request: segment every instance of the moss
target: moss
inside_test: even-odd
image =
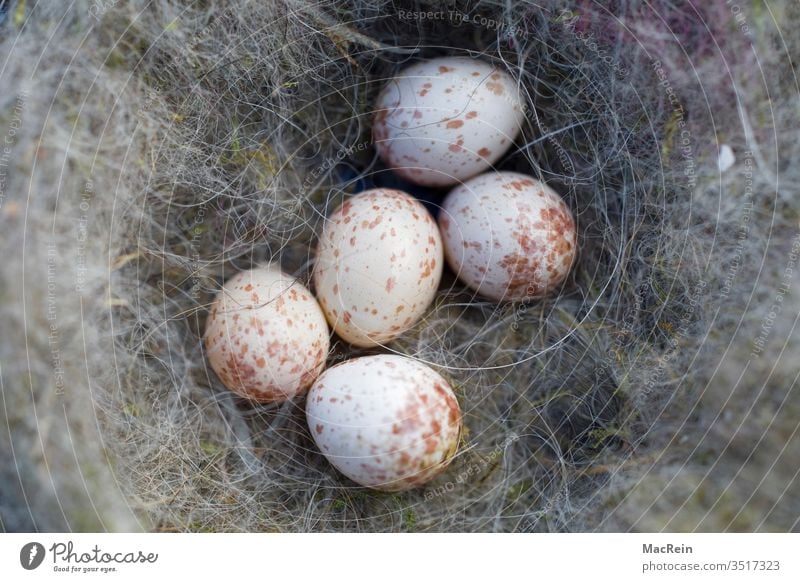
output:
[[[215,458],[225,451],[216,443],[207,441],[200,441],[200,449],[206,456],[210,457]]]
[[[405,531],[412,532],[416,530],[417,522],[416,514],[412,508],[406,508],[403,512],[403,524]]]
[[[24,23],[26,18],[27,6],[27,0],[17,0],[15,8],[14,8],[12,20],[14,25],[18,28],[22,27]]]
[[[133,416],[140,416],[142,412],[140,408],[137,404],[133,403],[128,403],[123,406],[123,412],[128,415]]]

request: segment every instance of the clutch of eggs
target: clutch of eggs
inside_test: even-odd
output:
[[[323,229],[320,239],[313,274],[314,287],[321,306],[330,324],[338,335],[352,344],[364,347],[385,343],[417,322],[433,300],[439,284],[444,263],[442,242],[437,224],[419,201],[401,191],[383,188],[366,191],[350,198],[332,212]]]
[[[207,358],[212,368],[226,387],[243,396],[259,402],[277,402],[286,400],[306,391],[324,368],[329,349],[329,330],[324,316],[316,300],[303,285],[273,264],[241,272],[226,281],[210,309],[204,336]]]
[[[527,175],[510,172],[485,173],[453,189],[445,198],[439,216],[439,223],[448,264],[462,281],[483,296],[496,301],[514,301],[541,296],[551,291],[564,281],[575,259],[577,250],[576,229],[571,212],[561,197],[545,184]]]
[[[482,61],[464,57],[443,57],[417,63],[406,68],[390,81],[378,96],[373,124],[373,137],[378,154],[393,170],[404,178],[419,185],[438,187],[455,184],[485,171],[508,150],[519,133],[525,114],[517,83],[508,73]]]
[[[401,491],[424,484],[447,467],[457,450],[462,422],[459,405],[447,381],[426,365],[406,357],[394,355],[377,355],[357,358],[343,362],[324,371],[309,391],[306,404],[306,412],[309,429],[318,447],[335,468],[360,485],[386,491]]]

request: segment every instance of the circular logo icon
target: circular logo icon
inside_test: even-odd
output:
[[[37,542],[30,542],[23,546],[20,552],[20,562],[23,568],[27,570],[33,570],[40,566],[44,559],[45,555],[45,549],[43,545]]]

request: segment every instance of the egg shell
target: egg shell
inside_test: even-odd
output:
[[[386,491],[401,491],[424,484],[446,468],[457,450],[461,427],[461,412],[456,398],[446,380],[428,366],[409,358],[395,355],[375,355],[348,360],[325,371],[309,390],[306,407],[307,421],[314,440],[323,454],[340,472],[363,486]]]
[[[241,272],[226,281],[209,312],[204,336],[207,358],[212,368],[226,387],[243,396],[259,402],[277,402],[289,399],[307,390],[324,368],[329,349],[330,333],[324,316],[316,300],[305,286],[276,266],[270,265]]]
[[[373,189],[361,193],[347,200],[332,212],[321,233],[313,275],[314,288],[321,306],[332,328],[345,340],[355,345],[365,347],[384,343],[411,327],[419,320],[433,300],[439,284],[444,263],[442,242],[437,224],[419,201],[401,191],[389,189]]]
[[[417,63],[408,67],[391,80],[378,96],[373,124],[373,138],[380,157],[402,177],[417,184],[438,187],[455,184],[485,171],[509,149],[521,129],[525,109],[515,80],[505,71],[483,61],[462,57],[443,57]]]
[[[496,301],[513,301],[542,296],[556,288],[568,274],[577,254],[577,235],[572,213],[560,196],[545,184],[527,175],[510,172],[500,172],[481,175],[452,190],[443,201],[439,222],[448,263],[462,281],[482,295]]]

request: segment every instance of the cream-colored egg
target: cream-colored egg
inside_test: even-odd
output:
[[[576,227],[571,212],[561,197],[545,184],[527,175],[509,172],[500,172],[481,175],[452,190],[445,199],[438,218],[448,263],[462,281],[485,297],[497,301],[513,301],[541,296],[554,290],[564,281],[575,259],[577,251]]]
[[[391,80],[378,96],[373,127],[373,138],[379,155],[396,172],[410,181],[425,186],[446,186],[468,179],[486,170],[508,150],[521,129],[525,110],[516,81],[506,72],[484,61],[463,57],[444,57],[412,64]]]
[[[207,358],[212,368],[226,387],[250,399],[261,402],[277,402],[289,399],[307,390],[324,368],[329,348],[329,330],[324,316],[316,300],[306,287],[273,264],[241,272],[226,281],[209,312],[204,336]]]
[[[442,471],[450,462],[458,447],[461,425],[461,415],[458,403],[447,381],[428,366],[406,357],[394,355],[377,355],[352,359],[328,369],[318,379],[309,391],[306,407],[308,427],[319,449],[340,472],[363,486],[388,491],[400,491],[421,485]]]
[[[443,268],[443,249],[437,224],[419,201],[401,191],[388,189],[373,189],[359,194],[347,200],[330,215],[321,234],[313,276],[314,287],[321,306],[331,326],[345,340],[357,346],[372,346],[385,343],[412,326],[421,318],[435,296]]]

